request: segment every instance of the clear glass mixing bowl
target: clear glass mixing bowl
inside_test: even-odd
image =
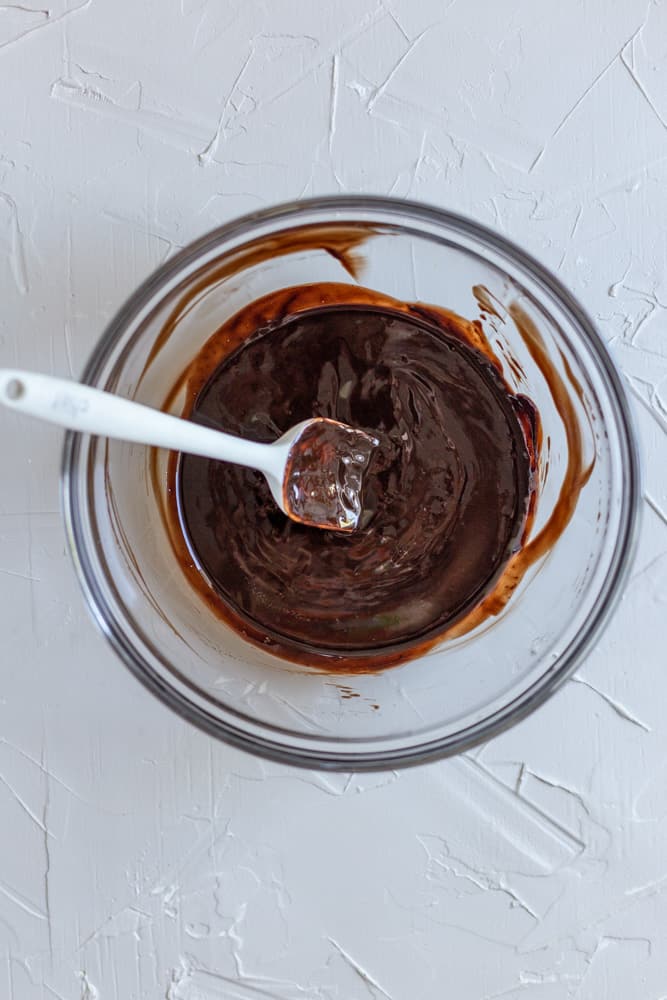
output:
[[[563,286],[523,251],[480,225],[435,208],[386,198],[332,197],[289,204],[244,217],[205,236],[160,268],[127,302],[104,333],[85,370],[84,382],[162,409],[178,376],[218,326],[251,300],[285,286],[322,281],[359,283],[402,300],[445,306],[472,320],[481,316],[473,286],[485,286],[502,318],[486,312],[481,323],[502,357],[512,355],[524,371],[518,387],[535,401],[541,414],[545,443],[534,535],[547,520],[560,490],[568,458],[564,427],[548,389],[506,309],[516,302],[535,321],[557,370],[582,390],[574,401],[587,455],[596,462],[569,523],[552,549],[529,570],[503,611],[460,638],[445,640],[418,659],[378,673],[349,676],[291,665],[248,643],[222,623],[192,589],[173,554],[162,517],[165,455],[152,468],[150,448],[69,433],[65,442],[62,483],[66,527],[78,574],[93,616],[119,655],[141,681],[176,711],[214,735],[250,751],[295,764],[345,770],[395,767],[458,752],[490,737],[534,709],[566,679],[589,650],[619,595],[630,558],[637,517],[638,464],[627,403],[618,375],[591,321]],[[167,408],[179,414],[183,399],[176,393]],[[508,363],[504,374],[511,383],[521,369]]]

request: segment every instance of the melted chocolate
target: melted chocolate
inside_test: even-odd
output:
[[[365,478],[364,502],[367,516],[359,530],[346,534],[323,531],[291,522],[276,506],[261,473],[188,455],[172,465],[182,527],[190,548],[189,577],[208,578],[208,602],[242,633],[292,660],[310,662],[337,661],[345,667],[380,667],[415,655],[478,607],[498,582],[504,567],[520,548],[532,504],[537,416],[528,400],[511,395],[476,326],[434,309],[402,306],[362,289],[330,285],[282,291],[245,309],[220,331],[189,376],[191,418],[257,441],[273,441],[294,424],[314,416],[330,417],[368,432],[380,440]],[[332,289],[348,289],[338,300]]]

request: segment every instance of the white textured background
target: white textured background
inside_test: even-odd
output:
[[[105,323],[136,283],[178,247],[235,214],[282,199],[335,191],[374,191],[422,199],[470,214],[520,242],[558,273],[593,314],[628,378],[646,458],[641,544],[629,588],[608,631],[577,677],[533,717],[469,757],[397,774],[327,777],[262,763],[209,740],[153,701],[112,655],[87,619],[65,552],[58,508],[59,433],[1,413],[0,546],[0,997],[9,1000],[531,1000],[656,1000],[667,997],[667,271],[667,2],[661,0],[27,0],[0,4],[0,362],[76,376]]]

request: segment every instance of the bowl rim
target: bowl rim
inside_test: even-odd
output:
[[[270,737],[258,736],[218,718],[191,701],[156,672],[132,644],[105,599],[88,556],[73,478],[82,437],[78,432],[66,432],[61,462],[61,505],[70,555],[91,616],[115,652],[142,684],[179,715],[208,733],[238,748],[281,763],[335,771],[368,771],[410,766],[457,754],[500,734],[543,704],[574,672],[595,643],[619,601],[632,562],[638,535],[640,504],[640,461],[630,404],[619,373],[605,343],[585,310],[555,275],[517,244],[473,219],[430,204],[378,195],[329,195],[282,203],[241,216],[216,228],[186,246],[147,277],[126,300],[107,325],[87,361],[80,381],[93,385],[129,323],[146,308],[159,291],[183,270],[222,243],[250,235],[260,225],[296,223],[309,212],[386,212],[410,222],[442,225],[503,255],[528,272],[541,291],[547,292],[572,319],[596,358],[616,412],[623,467],[625,471],[620,524],[607,576],[597,595],[586,625],[579,631],[556,661],[517,697],[461,731],[408,747],[374,751],[329,751],[322,748],[290,747]],[[340,216],[329,221],[345,225],[346,219]]]

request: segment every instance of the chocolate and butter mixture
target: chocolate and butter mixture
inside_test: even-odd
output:
[[[316,416],[332,418],[369,433],[379,441],[364,479],[364,507],[360,529],[347,533],[324,531],[294,523],[277,508],[261,473],[188,455],[173,461],[172,474],[181,527],[189,549],[190,577],[200,572],[209,604],[245,636],[295,661],[386,665],[414,655],[472,610],[491,590],[524,538],[534,489],[537,415],[527,399],[512,395],[491,359],[475,343],[475,326],[444,312],[397,303],[365,290],[327,284],[283,291],[238,314],[211,342],[190,379],[188,414],[192,419],[256,441],[272,442],[295,423]]]

